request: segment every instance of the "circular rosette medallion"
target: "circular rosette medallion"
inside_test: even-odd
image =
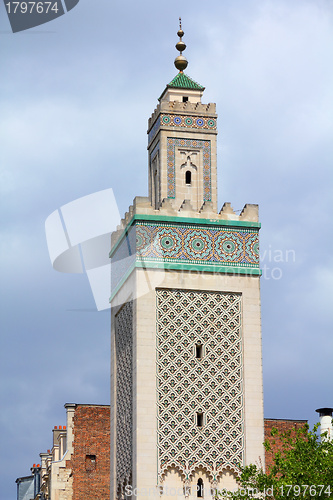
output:
[[[167,125],[169,124],[171,120],[169,116],[164,115],[162,119],[162,123]]]
[[[224,232],[218,236],[215,241],[215,251],[218,257],[218,261],[240,262],[242,258],[243,250],[243,245],[241,239],[237,235],[230,232]]]
[[[202,259],[206,258],[210,255],[212,251],[212,247],[211,240],[208,234],[203,231],[197,231],[193,230],[185,238],[185,250],[189,258]]]
[[[154,239],[154,247],[157,253],[161,256],[176,258],[178,254],[181,249],[181,240],[176,230],[169,228],[160,228]]]
[[[246,241],[246,257],[249,262],[255,264],[259,264],[259,246],[258,235],[256,234],[250,234]]]
[[[136,250],[137,254],[144,255],[148,252],[150,251],[151,243],[151,238],[148,229],[144,226],[138,226],[136,229]]]

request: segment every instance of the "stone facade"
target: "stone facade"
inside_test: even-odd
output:
[[[201,104],[202,90],[167,88],[148,123],[148,160],[149,197],[137,197],[112,236],[110,257],[112,270],[111,321],[111,500],[133,494],[139,498],[145,497],[147,493],[165,498],[171,496],[170,489],[174,487],[178,498],[196,498],[198,485],[204,489],[206,498],[211,497],[211,488],[234,488],[238,463],[264,462],[264,436],[260,312],[259,223],[257,205],[246,205],[240,215],[234,212],[229,202],[217,211],[216,122],[215,104]]]

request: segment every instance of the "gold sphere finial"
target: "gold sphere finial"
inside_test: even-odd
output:
[[[179,29],[177,33],[177,34],[180,38],[176,45],[176,49],[180,52],[180,55],[175,59],[174,63],[176,68],[181,72],[187,67],[188,63],[187,59],[182,55],[182,52],[186,49],[186,45],[182,40],[183,35],[184,37],[184,32],[182,29],[181,17],[179,17]]]

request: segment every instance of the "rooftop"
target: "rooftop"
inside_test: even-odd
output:
[[[196,82],[191,78],[183,72],[179,72],[173,79],[170,83],[168,83],[165,89],[159,99],[160,100],[161,99],[168,88],[174,88],[191,90],[195,90],[204,91],[205,89],[206,88]]]
[[[196,82],[183,72],[179,72],[167,86],[167,88],[181,88],[188,89],[199,90],[203,91],[205,88]]]

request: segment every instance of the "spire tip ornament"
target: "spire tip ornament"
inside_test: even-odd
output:
[[[181,74],[186,67],[187,67],[188,63],[187,59],[182,54],[182,52],[186,49],[186,45],[182,40],[183,35],[184,37],[184,32],[182,29],[181,18],[179,18],[179,29],[177,33],[177,34],[180,38],[175,47],[180,53],[180,55],[176,57],[175,61],[174,62],[175,66],[179,71]]]

